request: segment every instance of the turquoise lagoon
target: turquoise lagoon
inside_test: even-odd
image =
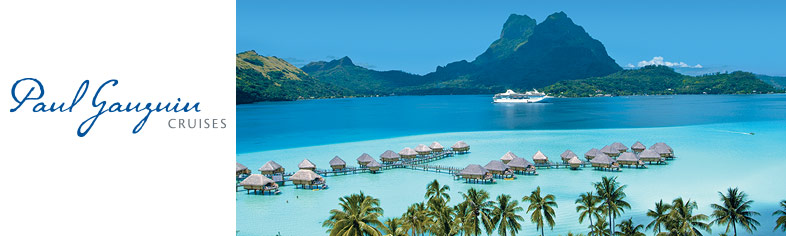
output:
[[[361,191],[380,199],[386,217],[399,217],[411,203],[422,201],[426,184],[435,179],[451,187],[452,205],[461,200],[460,193],[471,187],[486,189],[494,197],[505,192],[519,199],[537,186],[556,196],[559,206],[553,232],[547,229],[546,234],[585,233],[588,222],[578,224],[574,201],[580,193],[593,190],[591,184],[604,176],[618,176],[620,182],[627,185],[627,199],[633,207],[617,220],[632,218],[636,224],[646,224],[651,220],[643,214],[659,200],[669,201],[680,196],[698,201],[700,213],[710,214],[709,204],[717,202],[717,192],[736,185],[751,196],[761,225],[754,235],[779,235],[772,231],[775,219],[769,215],[777,208],[777,202],[786,198],[786,100],[784,95],[762,95],[758,96],[666,96],[560,99],[548,104],[521,104],[514,106],[489,103],[489,96],[430,96],[344,99],[252,104],[238,106],[238,161],[255,170],[269,160],[274,160],[292,172],[303,158],[308,158],[320,168],[326,167],[333,156],[338,155],[351,165],[364,151],[377,158],[383,152],[438,141],[447,147],[462,139],[471,145],[471,153],[448,158],[432,163],[463,168],[468,164],[485,164],[491,160],[497,160],[508,150],[528,159],[539,149],[554,161],[567,148],[581,155],[589,149],[619,141],[628,146],[638,140],[649,146],[662,140],[674,148],[677,158],[666,165],[651,165],[646,169],[624,169],[620,172],[604,172],[586,168],[576,171],[565,169],[539,169],[538,176],[519,176],[514,180],[499,180],[494,184],[470,184],[455,180],[448,174],[405,169],[385,170],[381,173],[331,176],[326,178],[330,189],[318,191],[295,189],[292,185],[282,186],[280,195],[249,195],[244,191],[236,193],[237,229],[241,235],[325,235],[321,222],[328,217],[328,211],[337,207],[338,197]],[[523,235],[537,234],[534,224],[523,223]],[[402,116],[395,108],[408,107]],[[273,124],[264,126],[250,125],[258,122]],[[715,227],[713,235],[723,230]]]

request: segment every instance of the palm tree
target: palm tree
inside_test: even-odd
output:
[[[445,200],[441,198],[433,198],[428,203],[428,211],[427,215],[431,219],[427,229],[432,235],[443,236],[449,236],[458,234],[460,230],[460,224],[456,220],[457,211],[454,211],[454,208],[447,206]]]
[[[709,223],[712,224],[726,225],[726,233],[728,233],[731,225],[735,236],[737,235],[737,230],[736,225],[739,224],[751,233],[758,228],[759,222],[752,217],[754,216],[761,215],[757,212],[750,210],[753,200],[748,200],[747,195],[743,191],[739,191],[738,188],[729,188],[726,195],[719,191],[720,199],[723,205],[715,204],[710,205],[714,210],[712,214],[711,214],[714,219]]]
[[[407,233],[411,231],[413,236],[416,235],[421,235],[424,233],[429,220],[426,209],[425,204],[421,202],[412,204],[402,216],[401,218],[403,222],[403,227]]]
[[[643,230],[644,226],[640,224],[634,226],[632,220],[632,218],[627,219],[629,220],[625,220],[621,222],[621,223],[617,225],[620,229],[619,231],[615,232],[615,235],[620,236],[645,236],[645,234],[638,231]]]
[[[526,213],[528,213],[532,210],[531,221],[536,224],[536,228],[541,230],[541,235],[544,236],[544,217],[552,230],[555,223],[554,220],[555,214],[553,208],[559,207],[555,201],[555,196],[551,194],[548,194],[544,197],[541,196],[541,190],[539,186],[535,189],[537,190],[532,191],[531,195],[523,197],[522,201],[530,203]]]
[[[775,231],[780,227],[782,231],[786,232],[786,200],[780,201],[780,205],[781,209],[774,212],[771,214],[774,216],[781,215],[777,218],[776,222],[776,227],[772,230]]]
[[[594,184],[598,195],[602,199],[605,206],[605,211],[609,218],[609,234],[613,234],[614,230],[614,219],[626,208],[630,209],[630,204],[623,200],[626,196],[624,189],[628,186],[624,185],[620,185],[616,180],[616,177],[609,178],[604,176],[601,181]]]
[[[671,207],[668,203],[665,203],[661,200],[655,204],[655,210],[651,209],[645,214],[654,219],[646,226],[646,230],[652,228],[656,234],[661,232],[661,227],[665,225],[668,219],[668,214]]]
[[[460,203],[453,207],[453,211],[457,214],[455,214],[455,218],[454,220],[457,225],[458,229],[458,233],[472,232],[469,228],[469,224],[465,223],[465,221],[468,222],[471,214],[471,210],[470,205],[469,203],[465,201]]]
[[[685,201],[680,197],[672,201],[672,207],[669,213],[669,222],[667,222],[667,227],[672,235],[679,235],[700,236],[704,235],[699,230],[704,230],[711,233],[710,224],[703,222],[709,220],[709,217],[703,214],[693,214],[693,210],[697,210],[698,206],[696,202],[691,200]]]
[[[601,199],[600,199],[591,192],[585,192],[587,193],[582,193],[579,197],[575,202],[578,206],[576,206],[576,212],[579,212],[579,223],[583,223],[584,218],[589,218],[590,226],[594,225],[593,224],[592,218],[600,219],[601,217],[600,215],[601,211],[599,208],[599,204],[601,203]]]
[[[425,194],[426,199],[441,198],[445,200],[445,202],[449,202],[450,201],[450,197],[448,193],[446,192],[450,190],[450,188],[448,185],[444,185],[440,186],[439,182],[435,179],[435,180],[428,184],[427,186],[427,190]]]
[[[382,236],[381,232],[374,227],[383,227],[383,224],[377,219],[383,215],[383,210],[379,206],[380,200],[366,195],[362,192],[358,194],[353,194],[349,196],[345,196],[339,199],[340,201],[339,205],[341,209],[331,209],[329,219],[323,222],[323,227],[327,227],[330,236],[346,235],[359,236],[365,235],[374,236]]]
[[[482,224],[487,234],[490,234],[494,230],[494,225],[491,220],[490,213],[494,202],[489,200],[489,194],[484,190],[478,190],[474,188],[470,188],[466,193],[461,193],[469,209],[469,213],[464,221],[464,227],[465,233],[478,236],[482,233],[480,227]]]
[[[382,232],[387,236],[406,236],[406,233],[403,227],[402,222],[399,218],[388,218],[388,219],[384,221],[384,224],[382,228]]]
[[[497,226],[499,236],[508,236],[507,232],[509,231],[511,236],[515,236],[521,228],[519,221],[524,221],[524,218],[516,213],[524,209],[519,205],[517,200],[511,200],[511,196],[506,194],[502,194],[497,197],[497,205],[495,205],[491,213],[492,218],[492,222]]]
[[[590,231],[587,236],[611,236],[611,235],[607,229],[608,228],[608,224],[605,220],[604,218],[598,218],[596,223],[595,224],[588,227]]]

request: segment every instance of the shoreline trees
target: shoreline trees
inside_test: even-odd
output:
[[[538,231],[544,236],[546,225],[553,230],[556,220],[555,210],[558,206],[554,195],[542,192],[539,186],[519,201],[509,194],[501,194],[492,199],[486,190],[471,188],[461,195],[461,201],[454,205],[450,205],[450,187],[435,180],[427,185],[424,197],[425,201],[411,204],[401,216],[383,219],[383,210],[380,206],[380,200],[361,192],[339,198],[339,208],[331,210],[329,218],[322,223],[330,236],[413,236],[420,235],[449,236],[490,235],[494,233],[501,236],[513,236],[530,229]],[[616,224],[615,220],[626,208],[630,209],[624,191],[627,186],[619,183],[615,177],[603,177],[600,182],[592,183],[596,191],[582,193],[575,201],[580,225],[586,218],[590,222],[586,236],[638,236],[645,235],[642,231],[651,229],[655,236],[684,235],[710,235],[712,225],[726,226],[723,235],[733,231],[735,236],[738,226],[750,233],[754,233],[760,224],[754,217],[761,214],[751,210],[753,201],[748,199],[748,195],[736,188],[730,188],[723,192],[718,192],[720,203],[710,204],[713,211],[711,216],[697,213],[698,205],[694,200],[677,197],[670,204],[661,200],[656,202],[654,208],[647,211],[646,215],[652,219],[646,226],[638,224],[631,217]],[[781,209],[771,214],[778,217],[773,231],[786,231],[786,199],[780,203]],[[534,228],[524,223],[525,219],[521,212],[527,213]]]

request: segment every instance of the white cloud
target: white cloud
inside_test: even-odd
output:
[[[697,64],[694,66],[688,65],[687,63],[681,62],[673,62],[665,61],[663,57],[657,56],[652,58],[652,60],[646,61],[642,61],[638,62],[636,67],[642,67],[650,65],[659,65],[671,67],[690,68],[703,68],[703,66],[699,64]],[[629,63],[626,67],[634,67],[633,65]]]

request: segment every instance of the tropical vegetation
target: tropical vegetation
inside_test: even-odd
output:
[[[584,79],[560,81],[541,89],[542,91],[555,96],[569,97],[614,96],[639,95],[703,94],[755,94],[779,92],[784,92],[761,80],[753,73],[739,71],[695,76],[684,75],[674,71],[672,67],[651,65],[637,69],[623,70],[609,75]]]
[[[557,224],[555,210],[558,206],[554,195],[544,192],[539,186],[518,201],[514,195],[500,194],[494,198],[485,190],[471,187],[465,192],[460,192],[460,197],[453,206],[451,202],[450,187],[435,180],[427,184],[423,202],[412,203],[401,216],[383,218],[383,210],[380,206],[380,200],[362,192],[339,198],[339,208],[331,210],[329,218],[322,223],[330,236],[408,236],[427,235],[444,236],[467,235],[494,235],[507,236],[539,234],[544,236],[546,227],[553,229]],[[625,190],[628,186],[618,182],[616,177],[603,177],[600,181],[592,184],[595,191],[581,193],[575,201],[579,224],[589,220],[587,231],[576,234],[570,232],[566,235],[609,236],[644,236],[647,229],[657,236],[702,236],[711,234],[713,224],[726,230],[720,235],[737,234],[737,227],[753,234],[761,224],[754,218],[760,214],[751,210],[753,201],[748,199],[748,195],[737,188],[730,188],[723,192],[719,192],[719,202],[711,205],[712,211],[711,215],[698,213],[698,203],[692,200],[678,197],[669,202],[659,201],[654,204],[654,208],[647,211],[646,216],[651,218],[651,222],[636,222],[631,217],[616,223],[618,217],[630,206],[626,199]],[[774,230],[786,231],[786,199],[780,203],[780,210],[773,212],[773,216],[778,216]]]

